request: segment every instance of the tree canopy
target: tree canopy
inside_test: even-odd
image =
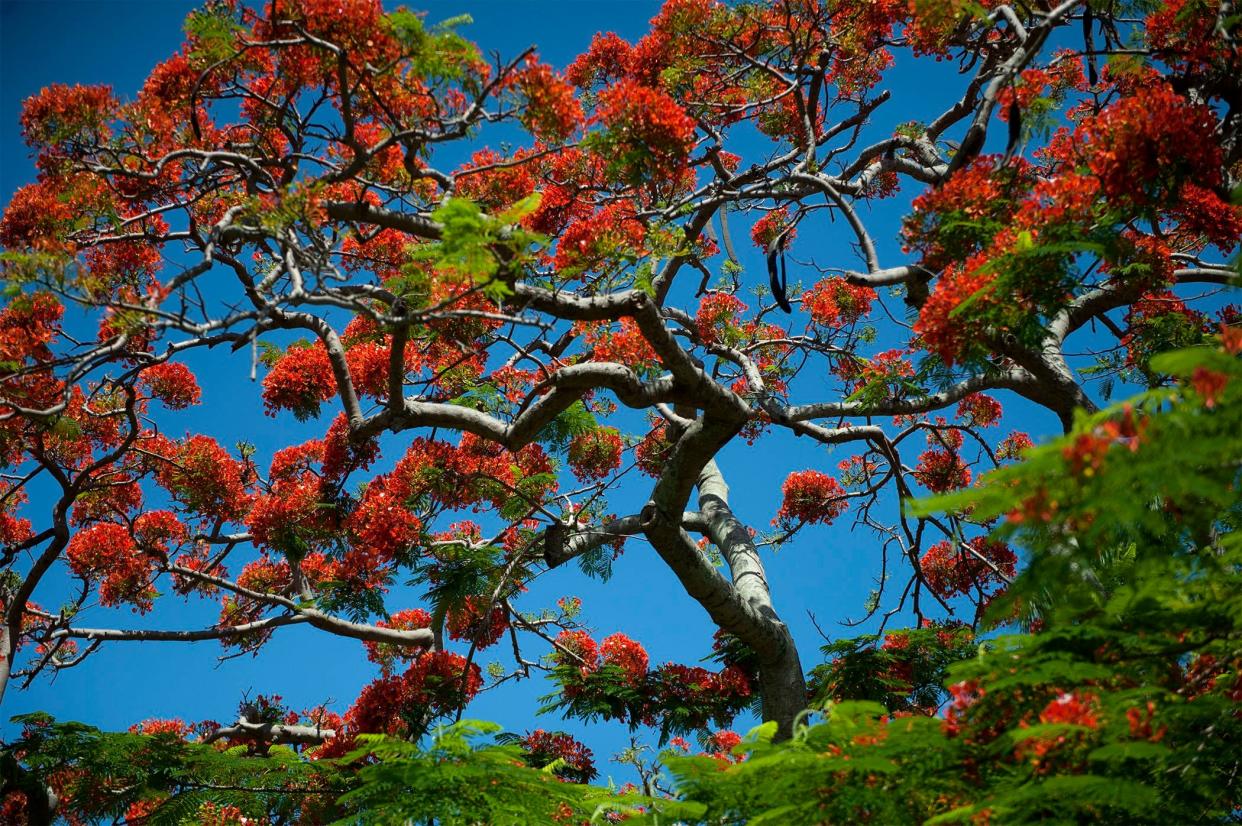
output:
[[[71,668],[89,669],[102,646],[218,640],[226,656],[256,655],[289,625],[353,639],[378,672],[346,707],[285,708],[276,677],[227,724],[147,719],[125,733],[29,714],[0,753],[0,812],[18,822],[614,822],[1225,822],[1237,816],[1242,693],[1237,542],[1242,314],[1228,300],[1242,228],[1242,18],[1229,3],[1068,1],[1058,4],[668,0],[637,42],[602,33],[563,71],[526,52],[490,55],[465,38],[469,20],[438,21],[372,0],[223,0],[189,15],[183,45],[126,101],[104,86],[52,85],[25,102],[19,126],[39,171],[0,215],[5,304],[0,313],[0,696]],[[795,639],[764,567],[774,549],[835,523],[874,548],[876,591],[858,613],[874,633],[820,641]],[[664,566],[719,631],[683,661],[658,664],[626,632],[598,633],[577,597],[541,605],[528,589],[544,577],[608,579],[618,565]],[[533,677],[550,681],[542,713],[642,731],[664,749],[654,763],[638,740],[625,756],[639,785],[603,787],[589,747],[564,731],[505,732],[468,718],[472,698]],[[315,432],[266,456],[186,423],[204,399],[196,374],[225,354],[249,354],[235,393],[260,393],[267,415]],[[763,525],[746,525],[731,505],[726,447],[749,442],[762,462],[783,439],[801,446]],[[894,66],[956,65],[946,108],[918,121],[892,103]],[[1046,411],[1066,434],[1042,446],[1011,426],[1002,399]],[[188,629],[159,622],[180,599],[211,607],[215,620]],[[51,582],[71,582],[73,599],[56,609],[38,601]],[[745,738],[729,729],[753,712],[763,724]],[[847,228],[850,244],[825,243],[829,225]]]

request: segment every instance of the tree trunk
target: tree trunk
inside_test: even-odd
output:
[[[792,736],[794,723],[801,712],[806,708],[807,690],[803,671],[797,649],[791,636],[785,627],[786,647],[779,657],[770,661],[761,661],[758,687],[761,695],[761,712],[763,721],[775,721],[778,727],[774,739],[780,741]]]

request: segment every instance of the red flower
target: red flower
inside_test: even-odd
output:
[[[713,292],[705,295],[701,300],[695,319],[697,330],[702,341],[708,345],[721,343],[722,337],[727,339],[727,333],[737,327],[739,314],[745,312],[747,306],[735,296],[727,293]]]
[[[567,68],[565,73],[568,80],[576,86],[585,88],[599,82],[618,79],[625,75],[628,70],[633,50],[632,46],[613,32],[595,34],[587,51],[575,59]]]
[[[1215,137],[1215,118],[1207,107],[1190,103],[1165,84],[1139,88],[1120,98],[1095,118],[1084,122],[1080,129],[1086,144],[1086,163],[1098,178],[1104,195],[1116,203],[1141,206],[1170,200],[1181,181],[1190,180],[1203,187],[1216,187],[1221,183],[1222,151]]]
[[[818,523],[829,524],[847,510],[848,502],[845,498],[846,493],[836,479],[814,470],[791,473],[782,486],[783,501],[776,520],[783,524]]]
[[[399,659],[408,660],[418,656],[422,649],[415,646],[401,646],[394,643],[378,642],[369,640],[363,642],[369,660],[380,665],[385,675],[390,674],[395,661]],[[424,609],[410,609],[395,612],[386,620],[376,621],[376,627],[402,630],[412,630],[430,628],[432,616]]]
[[[147,450],[163,458],[154,460],[156,480],[176,499],[193,512],[204,517],[215,517],[231,520],[239,519],[247,510],[251,500],[245,488],[249,473],[243,464],[235,460],[212,438],[196,434],[178,445],[160,437],[153,438]]]
[[[796,236],[796,228],[789,225],[788,207],[780,207],[769,212],[755,222],[751,231],[751,238],[753,243],[762,250],[767,251],[776,238],[784,232],[787,246]]]
[[[1034,446],[1030,436],[1025,433],[1015,431],[1008,436],[999,443],[996,450],[996,456],[1000,459],[1015,460],[1021,457],[1022,452]]]
[[[1191,385],[1204,401],[1205,407],[1209,409],[1214,408],[1229,380],[1228,374],[1211,370],[1201,366],[1197,366],[1194,371],[1190,380]]]
[[[79,531],[70,540],[65,553],[71,570],[79,576],[100,581],[100,601],[108,607],[130,602],[139,613],[145,613],[153,607],[153,599],[156,593],[150,582],[155,560],[141,552],[126,527],[115,523],[103,522]]]
[[[973,393],[961,400],[956,408],[956,415],[968,425],[986,427],[997,424],[1003,412],[1000,403],[991,397],[980,393]]]
[[[27,360],[46,361],[52,358],[50,347],[59,334],[59,325],[65,308],[51,293],[38,292],[14,297],[0,312],[0,360],[25,364]],[[8,245],[0,236],[0,243]]]
[[[186,528],[171,510],[155,510],[143,514],[134,521],[133,533],[138,545],[148,552],[153,551],[166,556],[170,551],[169,544],[178,545],[185,541],[187,534]]]
[[[915,479],[922,485],[934,493],[940,493],[968,486],[971,480],[971,473],[955,450],[933,449],[921,453],[919,463],[913,473]]]
[[[987,309],[999,301],[993,290],[996,273],[984,269],[985,261],[981,258],[971,258],[962,266],[953,265],[944,271],[931,294],[921,308],[914,330],[928,349],[936,354],[949,366],[962,359],[977,354],[986,335],[986,326],[975,320],[984,316]],[[957,313],[957,308],[969,299],[973,302],[969,316]]]
[[[583,110],[574,95],[573,87],[556,76],[547,65],[535,63],[533,55],[528,60],[528,66],[517,73],[516,84],[526,98],[526,107],[522,116],[522,122],[537,139],[553,141],[562,141],[570,137],[583,121]]]
[[[597,153],[607,161],[609,169],[621,180],[633,182],[652,176],[659,180],[675,179],[686,166],[689,153],[694,144],[696,125],[676,101],[663,92],[627,78],[600,92],[595,119],[606,128]]]
[[[1095,695],[1070,692],[1062,694],[1048,704],[1039,715],[1040,722],[1047,724],[1070,724],[1084,726],[1095,729],[1098,725],[1098,713]]]
[[[165,362],[143,369],[140,375],[141,380],[146,384],[152,397],[159,400],[171,410],[179,410],[200,403],[201,393],[194,375],[184,364],[173,362]]]
[[[1233,249],[1242,235],[1242,206],[1230,204],[1224,201],[1213,191],[1187,181],[1181,185],[1178,203],[1170,210],[1181,220],[1175,234],[1192,243],[1198,242],[1198,235],[1225,251]]]
[[[384,733],[392,735],[422,734],[416,729],[411,729],[410,721],[422,719],[426,715],[434,717],[455,711],[474,697],[482,686],[480,667],[473,663],[468,666],[464,657],[447,651],[433,651],[420,654],[403,675],[383,677],[364,688],[346,716],[348,733]]]
[[[586,343],[592,347],[591,360],[599,362],[614,362],[638,369],[658,364],[660,360],[637,325],[636,321],[630,317],[623,317],[619,323],[619,330],[615,331],[605,327],[588,328],[585,337]]]
[[[133,725],[129,727],[129,732],[135,734],[149,735],[170,734],[179,739],[184,739],[194,729],[179,719],[160,719],[152,718]]]
[[[646,230],[645,225],[637,218],[633,204],[623,199],[609,204],[593,214],[570,223],[563,231],[558,240],[554,263],[559,274],[565,277],[577,276],[588,270],[601,270],[619,266],[640,256]]]
[[[587,632],[579,630],[575,631],[566,630],[559,633],[555,641],[558,647],[555,656],[559,664],[580,667],[585,674],[595,670],[599,663],[599,652],[598,645]]]
[[[745,755],[739,755],[733,754],[733,749],[740,745],[742,741],[742,737],[734,731],[728,730],[723,730],[710,735],[707,739],[706,746],[709,754],[725,764],[738,763],[745,759]]]
[[[968,552],[955,543],[947,540],[932,545],[920,560],[920,567],[928,587],[939,596],[946,599],[955,594],[967,595],[975,588],[986,589],[1012,578],[1015,572],[1016,556],[1004,543],[991,541],[983,537],[978,537],[967,542]]]
[[[620,467],[623,444],[620,434],[615,428],[599,427],[585,432],[573,438],[568,447],[568,462],[576,477],[583,481],[597,481],[605,478]]]
[[[480,649],[484,649],[496,643],[509,627],[508,613],[504,605],[492,605],[487,611],[487,601],[483,596],[469,595],[461,606],[448,612],[446,625],[451,639],[469,641]]]
[[[625,672],[631,682],[638,682],[646,675],[649,659],[647,654],[641,645],[621,633],[616,633],[603,640],[600,649],[604,664],[618,666]]]
[[[336,384],[328,354],[320,341],[309,344],[301,343],[295,344],[273,365],[263,382],[263,396],[266,413],[273,416],[281,409],[289,410],[300,420],[312,419],[319,414],[321,404],[333,398],[336,393]]]
[[[813,322],[823,327],[838,328],[851,325],[869,313],[876,292],[867,287],[852,285],[843,278],[834,277],[822,280],[802,295],[802,305],[809,313]]]
[[[20,118],[24,137],[30,145],[57,144],[72,141],[95,142],[107,138],[106,124],[116,103],[109,86],[92,86],[52,84],[24,101]]]
[[[635,455],[636,463],[640,471],[654,478],[659,478],[670,455],[674,445],[669,439],[664,422],[660,421],[654,425],[652,429],[635,447]]]
[[[581,743],[571,736],[562,732],[548,732],[539,728],[525,735],[520,744],[535,768],[544,768],[558,759],[564,761],[564,766],[556,771],[557,775],[572,782],[587,783],[596,776],[592,752]]]

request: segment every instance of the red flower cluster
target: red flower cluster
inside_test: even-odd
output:
[[[11,546],[24,541],[33,535],[32,525],[29,519],[17,516],[12,512],[25,501],[23,494],[14,495],[6,489],[4,502],[0,506],[0,545]]]
[[[180,410],[199,403],[201,399],[201,392],[193,373],[184,364],[176,362],[165,362],[144,369],[139,376],[146,385],[152,398],[160,400],[169,410]]]
[[[560,632],[556,638],[557,650],[556,656],[559,664],[574,666],[582,669],[584,674],[595,670],[599,663],[599,650],[597,644],[588,632],[580,630]]]
[[[1014,431],[999,443],[995,452],[998,459],[1013,460],[1019,459],[1024,451],[1034,446],[1033,441],[1027,433]]]
[[[886,391],[884,397],[892,399],[900,398],[908,394],[907,383],[915,374],[914,367],[907,357],[910,352],[900,348],[879,353],[861,365],[853,358],[842,359],[837,362],[836,371],[842,378],[852,382],[852,389],[856,392],[864,388],[882,388]]]
[[[238,519],[247,512],[251,498],[246,489],[251,472],[241,463],[235,460],[212,438],[196,434],[178,445],[162,436],[152,436],[143,447],[157,458],[153,459],[156,481],[189,511],[205,518]]]
[[[584,482],[602,480],[619,468],[621,464],[623,444],[619,431],[609,427],[597,427],[576,436],[570,442],[567,455],[568,462],[576,477]]]
[[[266,412],[273,417],[279,409],[289,410],[300,420],[311,419],[318,415],[322,403],[331,400],[336,394],[336,383],[327,351],[319,340],[312,343],[296,343],[272,366],[263,382],[263,397]]]
[[[751,237],[753,244],[766,252],[778,236],[785,232],[785,242],[787,246],[796,236],[796,228],[789,224],[788,207],[780,207],[769,212],[755,222],[751,230]]]
[[[1092,730],[1099,726],[1098,711],[1098,700],[1094,695],[1087,693],[1067,692],[1050,701],[1039,714],[1039,723],[1082,726]],[[1037,773],[1044,771],[1049,756],[1066,746],[1071,746],[1081,738],[1073,733],[1051,736],[1035,736],[1021,741],[1015,751],[1015,758],[1022,760],[1029,759]]]
[[[1199,365],[1194,371],[1190,379],[1190,384],[1203,400],[1206,408],[1210,409],[1214,408],[1228,382],[1229,376],[1225,373],[1212,370]]]
[[[309,550],[326,550],[340,534],[340,512],[332,503],[333,492],[327,480],[311,466],[323,456],[322,442],[313,442],[279,451],[273,458],[269,479],[270,492],[256,496],[246,522],[256,545],[269,550],[301,556]]]
[[[745,754],[734,754],[733,750],[742,743],[742,737],[734,731],[728,730],[721,730],[709,736],[706,741],[707,753],[719,762],[725,765],[742,762],[745,758]]]
[[[129,603],[141,614],[151,610],[156,592],[151,582],[155,559],[141,551],[126,526],[104,521],[79,531],[71,539],[65,552],[70,568],[76,575],[99,581],[100,600],[106,607]]]
[[[154,510],[141,515],[133,522],[133,535],[139,547],[144,551],[166,557],[171,552],[170,545],[174,547],[184,542],[187,536],[186,528],[172,512],[165,510]]]
[[[1152,723],[1155,715],[1156,707],[1154,702],[1148,701],[1143,712],[1137,707],[1132,707],[1127,710],[1126,714],[1131,736],[1137,739],[1144,739],[1154,742],[1159,742],[1167,732],[1167,724],[1153,730]]]
[[[1098,712],[1096,708],[1096,698],[1090,694],[1065,693],[1050,702],[1039,715],[1040,722],[1047,724],[1066,724],[1079,725],[1095,729],[1098,725]]]
[[[985,248],[999,230],[1010,222],[1021,200],[1035,181],[1033,167],[1018,159],[1009,165],[998,167],[997,156],[983,156],[956,172],[949,180],[914,199],[911,214],[904,220],[902,232],[906,252],[921,252],[923,266],[933,270],[944,269],[950,262],[959,261]]]
[[[1090,478],[1100,470],[1110,450],[1115,446],[1123,446],[1132,451],[1137,450],[1142,439],[1146,424],[1144,420],[1136,420],[1132,409],[1127,405],[1122,416],[1102,423],[1090,432],[1078,434],[1070,444],[1062,448],[1062,454],[1072,475]]]
[[[619,330],[614,331],[604,326],[586,327],[585,343],[593,348],[591,360],[598,362],[614,362],[634,368],[641,368],[658,364],[660,360],[632,317],[623,317],[619,323]]]
[[[30,146],[53,145],[70,141],[101,142],[108,137],[107,124],[117,103],[109,86],[92,86],[53,84],[42,89],[38,94],[26,99],[23,103],[20,121],[25,139]]]
[[[739,314],[746,312],[747,306],[733,294],[718,292],[712,292],[703,296],[695,317],[696,326],[699,336],[705,344],[730,343],[730,333],[737,329]]]
[[[632,725],[660,723],[666,730],[687,731],[704,727],[713,719],[724,726],[746,705],[752,692],[751,678],[741,665],[729,664],[720,673],[670,662],[650,671],[648,656],[642,646],[622,634],[611,635],[597,648],[593,639],[584,631],[563,631],[556,640],[558,648],[554,656],[557,666],[554,675],[563,687],[564,703],[570,713],[588,717],[602,715],[608,719],[628,720]],[[615,666],[621,670],[620,678],[601,670],[601,666]]]
[[[629,71],[633,48],[630,44],[613,32],[595,34],[587,51],[577,57],[567,68],[565,73],[568,80],[579,88],[586,88],[595,84],[620,79]]]
[[[644,224],[637,218],[633,204],[624,200],[611,203],[593,214],[569,223],[559,237],[554,263],[559,274],[565,277],[577,276],[588,270],[603,270],[635,259],[640,255],[646,231]]]
[[[363,568],[378,571],[398,556],[405,553],[419,541],[423,525],[409,508],[413,493],[397,476],[380,476],[370,482],[357,506],[346,522],[346,528],[351,540],[351,557],[356,557],[358,562],[367,561]]]
[[[971,472],[956,451],[944,449],[930,449],[920,455],[918,464],[913,472],[913,476],[922,486],[935,493],[941,493],[951,490],[967,487],[971,480]]]
[[[670,439],[664,422],[660,421],[654,424],[652,428],[634,448],[636,464],[639,470],[645,474],[654,478],[659,478],[675,444]]]
[[[952,699],[946,711],[944,721],[944,729],[946,734],[951,737],[957,736],[961,731],[964,723],[963,718],[966,712],[981,699],[986,695],[986,690],[975,680],[957,682],[949,686],[949,692]]]
[[[461,606],[448,611],[446,624],[451,640],[467,640],[479,649],[484,649],[496,643],[509,627],[509,617],[504,605],[496,604],[487,609],[487,601],[483,596],[469,595]]]
[[[1206,106],[1191,104],[1165,84],[1139,87],[1109,106],[1096,118],[1084,122],[1080,129],[1086,145],[1086,163],[1099,180],[1103,194],[1114,203],[1139,205],[1160,204],[1174,197],[1182,181],[1191,181],[1202,187],[1217,187],[1221,181],[1222,151],[1215,138],[1215,117]]]
[[[851,284],[843,278],[831,277],[820,281],[802,296],[802,306],[810,315],[813,322],[823,327],[834,329],[851,325],[869,313],[876,293],[870,288]]]
[[[1197,76],[1210,76],[1215,72],[1228,73],[1236,69],[1236,52],[1226,40],[1218,36],[1218,9],[1210,4],[1193,0],[1164,0],[1146,19],[1143,29],[1148,45],[1159,59],[1173,67],[1177,72]]]
[[[637,183],[650,177],[660,181],[676,179],[684,169],[695,140],[696,123],[675,100],[661,91],[626,77],[599,93],[598,105],[594,118],[606,128],[597,151],[606,160],[609,169],[619,180]]]
[[[570,137],[583,121],[583,110],[575,97],[573,87],[555,75],[548,65],[536,63],[532,54],[527,66],[517,74],[516,84],[526,98],[526,108],[522,116],[522,122],[537,139],[550,141],[563,141]]]
[[[0,311],[0,360],[24,364],[30,359],[41,362],[52,359],[50,346],[59,335],[59,325],[65,308],[50,292],[39,292],[15,297]]]
[[[998,423],[1003,412],[1001,404],[993,398],[982,393],[974,393],[967,396],[960,401],[956,409],[956,416],[969,426],[984,427],[992,426]]]
[[[779,523],[789,527],[805,523],[817,523],[830,524],[848,509],[848,502],[844,488],[834,478],[813,469],[790,474],[782,486],[783,499],[775,524]]]
[[[1225,251],[1233,249],[1242,235],[1242,205],[1230,204],[1224,201],[1213,191],[1200,186],[1190,180],[1181,185],[1178,202],[1171,210],[1180,222],[1174,233],[1177,238],[1185,238],[1192,248],[1202,246],[1201,237]]]
[[[128,731],[133,734],[152,735],[169,734],[179,739],[184,739],[193,731],[193,727],[178,718],[164,719],[151,718],[130,726]]]
[[[392,643],[369,641],[363,641],[369,660],[380,665],[385,676],[390,675],[397,660],[409,660],[419,656],[421,649],[416,647],[402,646]],[[376,621],[376,627],[402,630],[412,630],[430,628],[432,616],[424,609],[410,609],[395,612],[386,620]]]
[[[1202,314],[1190,308],[1171,291],[1146,294],[1132,304],[1126,316],[1127,328],[1121,342],[1126,351],[1126,366],[1144,368],[1151,357],[1157,353],[1198,344],[1208,329],[1207,320]]]
[[[30,248],[48,250],[63,250],[66,245],[61,239],[59,230],[73,221],[74,217],[73,205],[62,201],[61,187],[46,180],[20,187],[14,194],[0,219],[0,244],[11,250]]]
[[[354,745],[356,735],[362,733],[379,733],[408,738],[418,738],[435,718],[454,712],[469,702],[479,692],[483,682],[480,667],[457,654],[446,651],[431,651],[418,654],[404,674],[381,677],[364,688],[353,705],[346,713],[344,730],[319,754],[323,757],[335,757],[348,752]]]
[[[113,520],[117,517],[127,518],[141,508],[143,500],[142,489],[136,481],[124,484],[112,484],[85,491],[74,504],[71,521],[75,525],[84,525],[94,521],[104,521]]]
[[[1016,565],[1016,556],[1004,543],[992,541],[980,536],[965,543],[971,551],[962,550],[956,543],[946,540],[931,545],[919,562],[925,581],[930,589],[942,598],[946,599],[955,594],[967,595],[974,587],[984,591],[1013,577]]]
[[[600,647],[604,665],[611,665],[619,667],[624,671],[631,682],[636,683],[644,679],[647,673],[649,658],[642,646],[622,633],[616,633],[604,639]]]
[[[982,269],[986,263],[981,257],[970,258],[964,265],[953,265],[944,271],[935,288],[920,310],[914,330],[926,348],[936,354],[949,366],[967,356],[977,352],[986,333],[986,325],[976,320],[982,317],[988,309],[1000,301],[993,289],[995,274]],[[956,312],[958,307],[968,300],[973,300],[972,311],[968,317]]]
[[[569,782],[582,783],[590,782],[597,774],[594,764],[591,750],[571,736],[563,732],[549,732],[542,729],[536,729],[525,736],[519,744],[525,753],[528,764],[536,768],[543,768],[558,760],[563,760],[565,764],[554,771],[557,776]]]

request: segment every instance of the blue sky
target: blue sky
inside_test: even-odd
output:
[[[218,662],[219,644],[120,643],[104,649],[83,666],[6,696],[2,717],[38,709],[108,728],[121,728],[148,717],[229,720],[242,693],[279,693],[296,709],[328,701],[342,711],[375,672],[357,643],[301,628],[281,630],[259,656]],[[120,98],[134,95],[150,68],[179,48],[183,14],[194,5],[176,0],[113,2],[0,2],[0,198],[33,178],[33,167],[16,125],[22,100],[49,83],[110,83]],[[621,629],[648,647],[654,664],[670,660],[692,663],[709,652],[713,626],[648,548],[631,542],[611,581],[601,585],[570,569],[541,579],[523,604],[532,609],[563,595],[579,595],[599,637]],[[844,519],[837,526],[806,531],[767,560],[777,608],[793,629],[807,669],[818,663],[819,637],[807,612],[814,612],[824,630],[834,637],[858,634],[835,623],[860,614],[879,567],[879,544],[869,532],[853,531]],[[652,2],[524,2],[424,2],[430,22],[468,12],[475,21],[462,32],[485,48],[511,55],[534,43],[547,61],[560,68],[587,46],[594,32],[612,30],[636,40],[659,5]],[[170,422],[173,431],[203,430],[228,445],[243,439],[258,445],[262,467],[276,448],[321,435],[323,426],[263,417],[258,387],[248,384],[249,358],[216,353],[193,363],[204,388],[204,406]],[[849,451],[831,452],[806,440],[780,435],[750,448],[740,441],[725,450],[721,458],[739,516],[760,530],[767,528],[779,503],[779,487],[788,472],[812,467],[830,472]],[[562,727],[577,733],[595,752],[604,773],[623,774],[603,761],[628,743],[628,733],[613,724],[591,728],[533,716],[536,698],[551,686],[538,679],[480,696],[467,716],[495,720],[515,730]],[[951,65],[898,65],[887,84],[895,96],[890,124],[938,112],[954,88],[940,81],[951,75]],[[184,604],[170,596],[150,618],[104,611],[92,612],[89,625],[181,627],[212,621],[214,605]],[[916,189],[874,209],[882,255],[894,263],[901,261],[895,240],[897,220]],[[798,242],[841,251],[832,262],[851,267],[847,230],[839,225],[802,225]],[[1009,426],[1039,434],[1057,430],[1056,418],[1005,395]],[[612,503],[617,512],[646,498],[646,480]],[[67,582],[53,580],[35,598],[54,607]],[[762,270],[751,254],[747,277],[762,279]],[[389,602],[393,610],[418,604]],[[888,303],[900,315],[900,301]]]

